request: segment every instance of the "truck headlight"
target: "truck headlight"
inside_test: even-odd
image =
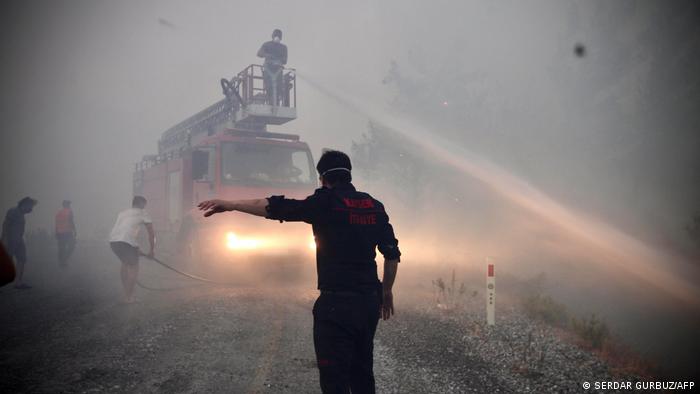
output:
[[[226,245],[228,249],[235,250],[247,250],[256,249],[262,246],[263,243],[262,240],[250,238],[247,239],[238,237],[235,233],[229,231],[226,235]]]

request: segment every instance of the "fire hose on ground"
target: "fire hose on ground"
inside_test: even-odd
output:
[[[208,284],[217,285],[228,286],[235,285],[235,283],[229,282],[223,282],[217,281],[202,277],[182,271],[166,263],[159,259],[154,256],[150,256],[141,252],[140,255],[148,259],[153,261],[169,270],[187,278],[200,282]],[[194,286],[183,287],[173,288],[154,288],[149,286],[143,285],[140,281],[136,281],[137,285],[142,288],[147,290],[156,291],[166,291],[179,290],[194,287]]]

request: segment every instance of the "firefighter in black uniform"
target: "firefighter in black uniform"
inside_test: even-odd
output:
[[[316,243],[318,286],[321,293],[313,308],[314,323],[313,334],[322,391],[326,393],[375,393],[373,369],[373,341],[379,318],[389,319],[394,312],[392,288],[401,254],[391,225],[382,203],[365,193],[357,191],[351,183],[351,164],[348,155],[338,151],[326,151],[316,165],[323,187],[304,200],[287,199],[283,196],[274,196],[264,199],[227,201],[213,200],[200,203],[199,207],[207,216],[226,211],[237,211],[281,221],[303,221],[311,224]],[[385,257],[383,283],[378,281],[375,248]]]

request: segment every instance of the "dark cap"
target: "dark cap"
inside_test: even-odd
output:
[[[329,172],[336,171],[343,171],[349,173],[352,169],[350,158],[344,152],[333,150],[327,150],[322,155],[317,164],[316,168],[319,174],[322,176]]]

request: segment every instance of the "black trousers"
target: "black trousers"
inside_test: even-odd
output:
[[[375,393],[375,383],[373,371],[373,341],[379,318],[379,296],[375,294],[339,295],[322,293],[313,307],[314,323],[313,331],[315,348],[320,376],[320,384],[323,393]]]

